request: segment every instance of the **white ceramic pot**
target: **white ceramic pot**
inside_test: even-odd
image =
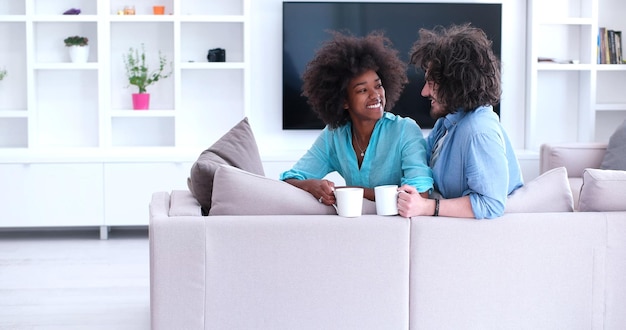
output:
[[[68,47],[69,55],[72,63],[86,63],[88,59],[89,55],[89,45],[85,45],[87,46],[72,46]]]

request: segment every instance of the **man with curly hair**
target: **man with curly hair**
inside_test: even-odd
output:
[[[438,215],[481,219],[500,217],[504,212],[507,196],[523,185],[520,167],[512,145],[492,106],[499,103],[501,93],[500,64],[492,50],[490,41],[481,29],[466,24],[452,26],[448,28],[439,27],[432,30],[420,29],[419,35],[410,52],[410,63],[425,71],[425,82],[421,94],[431,100],[430,115],[437,120],[433,129],[427,138],[427,150],[436,188],[442,198],[424,199],[411,186],[400,187],[409,194],[400,194],[398,204],[399,214],[407,217],[421,215]]]
[[[391,41],[380,32],[373,32],[364,37],[332,31],[333,38],[325,42],[308,64],[303,75],[303,93],[312,109],[324,122],[326,126],[308,151],[291,169],[281,174],[281,179],[312,194],[320,202],[328,205],[335,204],[334,183],[323,178],[329,173],[336,171],[344,178],[348,186],[364,187],[364,198],[375,200],[373,187],[392,184],[411,186],[425,197],[433,187],[432,173],[426,161],[426,143],[421,130],[414,120],[398,116],[386,111],[392,108],[408,81],[406,73],[407,65],[399,59],[397,50],[391,48]]]

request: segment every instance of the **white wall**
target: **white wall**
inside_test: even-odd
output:
[[[290,161],[299,158],[313,142],[319,131],[282,131],[282,0],[252,0],[251,5],[251,75],[252,81],[249,119],[262,155],[265,159]],[[502,3],[503,10],[502,25],[502,35],[503,91],[501,109],[501,120],[516,148],[524,149],[525,93],[526,61],[526,0],[476,1],[458,0],[456,1],[424,1],[422,2]],[[396,2],[421,2],[399,0]]]

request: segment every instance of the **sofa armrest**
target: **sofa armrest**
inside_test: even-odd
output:
[[[557,167],[565,167],[569,177],[582,177],[583,170],[586,168],[600,168],[607,147],[607,143],[573,143],[551,144],[547,143],[541,145],[540,152],[540,174]]]
[[[166,192],[157,192],[152,194],[152,199],[149,207],[150,211],[149,229],[151,325],[153,329],[199,329],[204,328],[205,278],[204,278],[206,266],[205,217],[199,216],[169,216],[171,200],[170,194]]]

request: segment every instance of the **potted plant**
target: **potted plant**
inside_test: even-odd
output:
[[[70,58],[72,62],[77,63],[86,63],[88,59],[89,53],[88,37],[76,36],[71,36],[64,39],[65,46],[68,47],[69,53]]]
[[[149,100],[150,94],[147,93],[147,87],[157,82],[162,79],[168,78],[172,73],[171,62],[169,64],[170,69],[166,71],[167,59],[159,50],[159,61],[158,68],[151,71],[146,62],[146,58],[144,44],[141,44],[141,52],[137,49],[131,47],[126,55],[123,57],[125,65],[127,77],[129,81],[129,85],[135,85],[138,89],[138,93],[133,93],[133,109],[149,109]]]
[[[2,81],[7,74],[7,70],[5,69],[0,69],[0,81]]]

